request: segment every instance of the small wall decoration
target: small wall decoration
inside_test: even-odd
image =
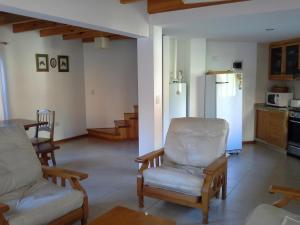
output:
[[[59,55],[58,58],[58,71],[61,72],[69,72],[69,57],[67,56]]]
[[[56,58],[51,58],[50,61],[50,65],[53,69],[54,68],[57,66],[57,62]]]
[[[49,72],[49,67],[48,54],[36,54],[36,66],[37,72]]]

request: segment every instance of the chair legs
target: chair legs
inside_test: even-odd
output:
[[[55,165],[56,167],[56,161],[54,151],[53,151],[49,154],[51,154],[51,159],[54,167]]]
[[[138,196],[139,200],[139,208],[144,208],[144,196],[142,195],[140,195]]]
[[[225,200],[227,196],[227,170],[224,174],[224,179],[223,183],[224,181],[222,188],[222,200]]]
[[[203,219],[202,220],[202,224],[208,224],[208,215],[209,211],[208,206],[206,209],[202,209]]]

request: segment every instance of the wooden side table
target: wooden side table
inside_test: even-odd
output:
[[[132,210],[124,207],[118,206],[111,210],[101,216],[100,216],[88,224],[89,225],[174,225],[177,223],[174,221],[150,215],[146,215],[145,213],[137,211]]]

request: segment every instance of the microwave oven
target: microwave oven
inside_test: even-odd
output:
[[[290,102],[293,98],[293,93],[283,93],[267,92],[266,99],[266,104],[271,106],[278,107],[288,107]]]

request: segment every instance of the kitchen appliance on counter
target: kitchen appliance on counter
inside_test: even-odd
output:
[[[290,106],[292,108],[297,108],[295,109],[299,108],[300,110],[300,99],[293,99],[292,101],[291,99]]]
[[[300,114],[300,108],[290,108],[289,112],[288,129],[288,148],[287,152],[288,154],[300,157]]]
[[[266,97],[266,104],[270,106],[279,107],[288,107],[290,103],[290,102],[293,98],[294,94],[292,93],[281,93],[271,92],[267,92]]]

